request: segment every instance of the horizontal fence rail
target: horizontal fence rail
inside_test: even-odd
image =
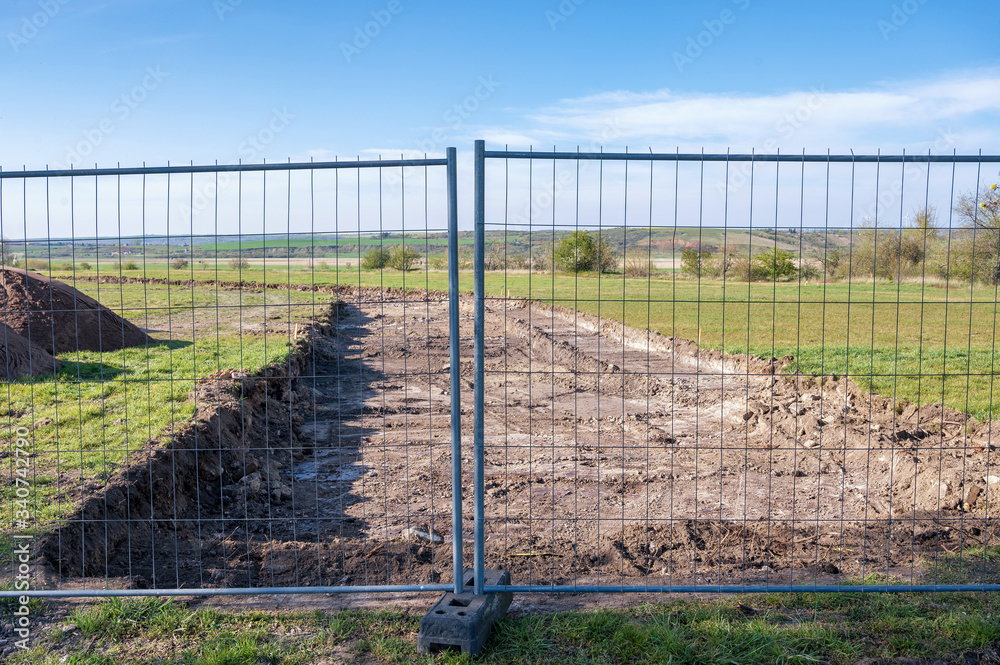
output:
[[[1000,496],[994,421],[1000,395],[996,381],[997,288],[1000,281],[1000,194],[996,155],[684,154],[490,150],[477,141],[475,156],[475,314],[476,320],[474,465],[476,500],[475,579],[491,568],[509,568],[511,585],[483,585],[478,592],[667,592],[942,591],[1000,589],[994,507]]]
[[[457,255],[457,168],[454,148],[446,158],[0,172],[2,403],[2,530],[0,534],[0,597],[61,597],[426,592],[462,590],[461,430],[456,427],[461,401],[457,308],[457,260],[448,276],[447,252]]]

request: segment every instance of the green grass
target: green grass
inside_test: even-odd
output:
[[[946,654],[988,648],[1000,641],[1000,594],[826,594],[804,593],[683,600],[629,608],[506,617],[497,624],[478,663],[720,663],[762,664],[823,662],[848,665],[864,658],[922,658],[931,661]],[[17,655],[11,662],[47,665],[59,662],[96,663],[271,663],[292,665],[321,662],[408,663],[467,663],[472,661],[453,650],[425,657],[415,651],[420,614],[392,609],[318,612],[225,611],[208,607],[191,610],[178,601],[154,599],[110,599],[76,610],[67,621],[76,628],[65,633],[56,626],[37,642],[34,653]]]
[[[651,279],[589,274],[486,273],[487,294],[528,298],[564,306],[685,339],[700,340],[703,346],[730,352],[796,358],[790,370],[817,375],[848,375],[863,388],[890,397],[927,404],[939,402],[980,419],[990,419],[1000,404],[1000,387],[996,379],[996,288],[984,286],[924,284],[918,282],[746,283],[686,279],[658,270]],[[304,266],[254,266],[242,272],[193,265],[179,271],[162,264],[147,265],[146,275],[176,279],[265,281],[276,284],[346,285],[447,289],[447,274],[441,270],[369,271],[343,266],[312,270]],[[462,271],[459,287],[471,292],[472,272]],[[65,279],[73,274],[56,273]]]

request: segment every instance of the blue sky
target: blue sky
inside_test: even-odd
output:
[[[766,3],[761,0],[715,0],[697,3],[584,0],[516,0],[500,3],[398,0],[267,2],[263,0],[13,0],[0,5],[0,167],[6,170],[147,164],[220,163],[439,155],[450,145],[460,148],[460,178],[470,178],[472,140],[484,137],[492,147],[707,152],[873,152],[1000,153],[1000,12],[994,3],[929,0],[875,0],[828,3]],[[32,219],[44,220],[51,235],[113,234],[116,216],[109,208],[72,223],[69,194],[55,191],[50,214],[44,191],[28,192],[25,204],[11,186],[4,193],[7,235],[32,234]],[[734,211],[750,205],[746,174],[708,173],[702,198],[689,193],[699,182],[682,175],[681,223],[722,223],[727,195]],[[900,224],[921,203],[920,170],[915,169],[856,200],[855,219],[873,216],[878,195]],[[147,232],[188,232],[207,223],[188,213],[178,225],[164,214],[147,221]],[[519,214],[548,214],[554,207],[531,199],[525,182],[512,186]],[[950,210],[948,175],[939,169],[927,189],[940,210]],[[800,224],[795,183],[787,182],[781,223]],[[823,173],[808,173],[809,202],[847,198],[824,190]],[[125,225],[131,233],[139,226],[138,193],[131,192]],[[388,222],[365,210],[354,227],[376,228]],[[467,186],[461,189],[462,225],[468,226],[471,203]],[[828,210],[810,210],[805,225],[825,224]],[[968,172],[956,191],[975,189],[980,174]],[[590,212],[598,200],[593,185],[580,198]],[[261,228],[278,214],[261,209]],[[286,188],[300,199],[306,182]],[[836,214],[840,224],[852,219],[847,209]],[[754,186],[767,186],[767,177],[761,170]],[[308,218],[303,211],[292,222],[304,227]],[[775,223],[775,214],[765,210],[756,215]],[[633,170],[629,182],[651,178]],[[429,185],[440,202],[441,182]],[[668,223],[671,204],[656,220]]]
[[[422,3],[408,0],[349,2],[267,2],[256,0],[17,0],[0,8],[0,81],[7,93],[0,98],[0,165],[7,169],[45,165],[233,161],[441,151],[448,144],[466,150],[476,136],[518,147],[596,145],[618,148],[695,151],[706,149],[809,151],[958,149],[1000,152],[1000,13],[994,3],[929,0],[902,2],[766,3],[759,0],[647,3],[592,0]]]

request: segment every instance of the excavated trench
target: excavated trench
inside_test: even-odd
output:
[[[708,584],[832,582],[878,572],[907,577],[924,560],[962,546],[993,542],[992,507],[1000,496],[1000,480],[990,442],[998,432],[938,406],[918,408],[867,394],[846,379],[782,375],[783,362],[701,350],[694,344],[560,308],[510,300],[488,302],[486,322],[486,564],[510,569],[517,584]],[[225,372],[198,383],[196,419],[85,497],[75,518],[45,541],[43,549],[52,573],[62,581],[99,576],[120,587],[239,587],[433,583],[451,579],[451,521],[449,350],[446,297],[440,293],[340,289],[338,303],[300,337],[290,362],[253,378]],[[461,311],[465,541],[471,541],[472,300],[463,297]]]

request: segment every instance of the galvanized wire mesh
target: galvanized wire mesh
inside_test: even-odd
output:
[[[4,396],[2,400],[3,511],[0,550],[4,594],[103,595],[414,590],[452,589],[451,419],[449,302],[442,270],[454,205],[454,151],[445,159],[6,173],[0,179],[0,231],[3,241]]]
[[[485,535],[477,566],[511,569],[516,591],[683,591],[988,589],[998,588],[994,507],[1000,492],[994,440],[997,287],[1000,246],[995,156],[720,155],[486,150],[477,144],[477,304],[483,340],[476,381],[483,384],[477,457],[483,503],[478,525]]]

